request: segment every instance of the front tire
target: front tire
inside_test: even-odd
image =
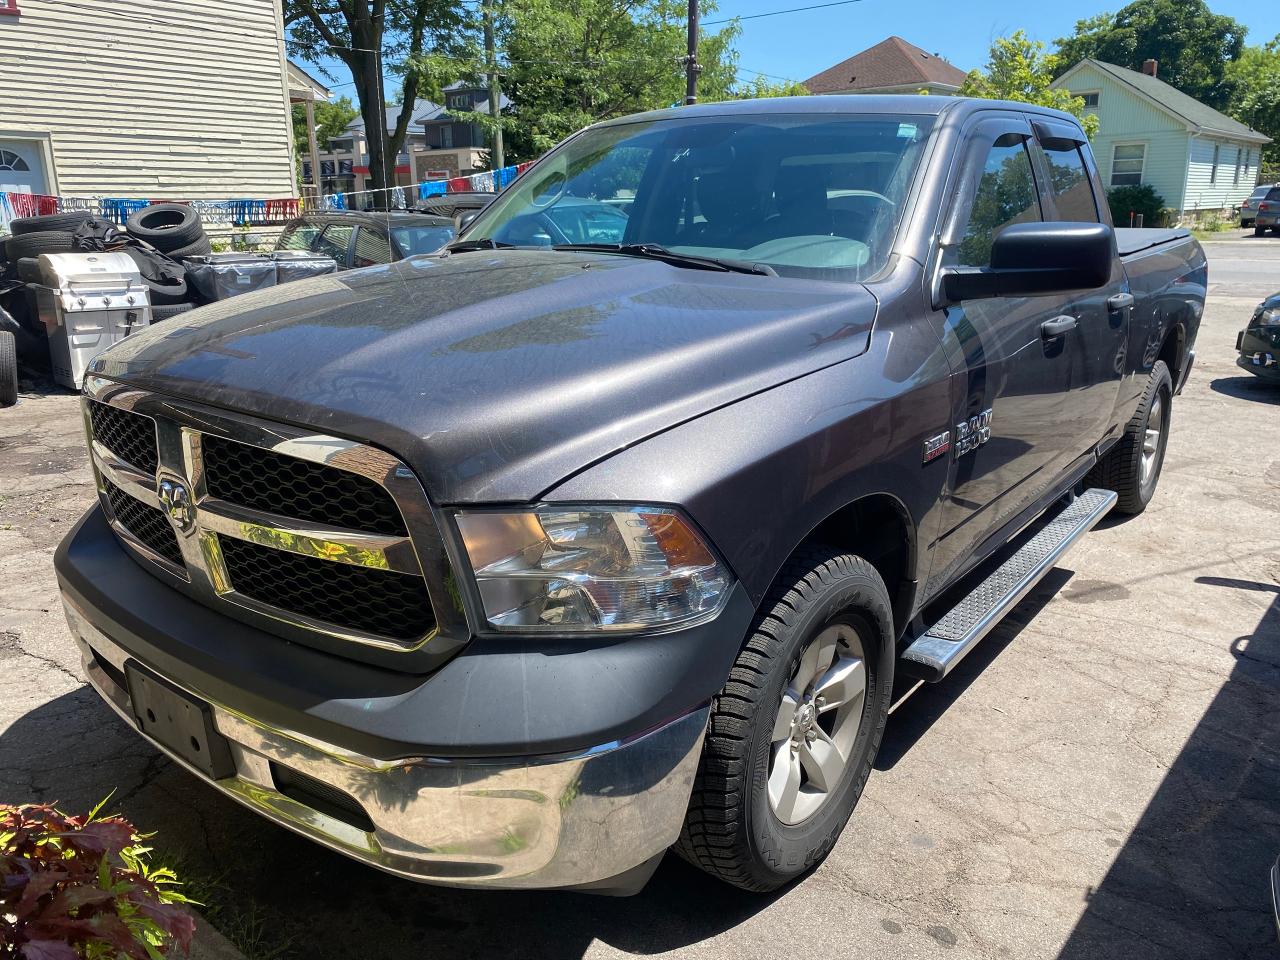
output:
[[[1137,515],[1144,511],[1154,496],[1162,468],[1171,420],[1172,382],[1169,370],[1163,361],[1156,361],[1141,401],[1118,443],[1097,463],[1085,480],[1086,485],[1112,490],[1119,494],[1115,510],[1122,515]]]
[[[859,798],[869,774],[887,719],[893,677],[894,653],[891,604],[882,578],[867,560],[829,548],[811,548],[791,559],[762,608],[760,618],[736,661],[726,685],[713,702],[707,736],[685,825],[676,849],[686,860],[732,885],[751,891],[771,891],[814,868],[829,854]]]

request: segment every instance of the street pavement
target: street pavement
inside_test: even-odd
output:
[[[1280,851],[1280,388],[1264,386],[1234,366],[1234,338],[1261,297],[1280,290],[1280,240],[1233,235],[1210,243],[1210,296],[1191,382],[1177,401],[1162,483],[1152,507],[1136,520],[1108,520],[1080,543],[945,683],[916,691],[891,717],[876,771],[835,852],[812,876],[775,896],[746,896],[669,857],[641,896],[619,900],[567,894],[469,892],[416,886],[350,862],[255,817],[163,759],[101,704],[85,684],[58,602],[50,554],[93,497],[75,398],[54,388],[31,387],[18,407],[0,412],[0,802],[53,801],[83,811],[108,793],[196,883],[213,925],[253,955],[307,958],[569,958],[667,954],[700,958],[1124,958],[1274,958],[1277,952],[1266,871]]]

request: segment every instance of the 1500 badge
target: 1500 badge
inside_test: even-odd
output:
[[[954,448],[956,459],[975,450],[989,440],[991,436],[992,409],[989,408],[967,420],[956,424]]]

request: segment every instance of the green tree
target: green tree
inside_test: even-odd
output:
[[[1273,142],[1264,147],[1263,156],[1271,165],[1280,162],[1280,34],[1266,45],[1246,47],[1239,58],[1227,66],[1227,79],[1232,91],[1228,111],[1234,118],[1249,125],[1272,138]]]
[[[799,81],[789,80],[775,80],[762,75],[757,75],[752,80],[736,84],[729,93],[727,99],[743,99],[772,98],[809,95],[809,91]]]
[[[1242,56],[1247,28],[1232,17],[1213,13],[1203,0],[1136,0],[1113,14],[1107,13],[1077,22],[1074,35],[1058,40],[1058,74],[1087,57],[1139,71],[1147,58],[1159,61],[1159,77],[1181,91],[1217,109],[1226,109],[1232,91],[1227,76],[1228,64]]]
[[[474,15],[461,0],[284,0],[283,7],[289,53],[317,65],[334,56],[350,70],[368,141],[370,177],[374,190],[393,185],[396,156],[402,150],[417,97],[439,95],[431,84],[442,76],[442,63],[463,64],[474,59],[476,30]],[[401,107],[393,124],[388,127],[384,71],[402,80]]]
[[[503,129],[508,131],[508,160],[534,158],[579,128],[603,119],[678,104],[684,99],[685,0],[506,0],[499,31],[505,62],[504,88],[515,104]],[[700,100],[729,99],[736,79],[736,56],[732,44],[739,31],[736,23],[718,31],[701,34],[698,59],[702,67],[698,85]],[[703,10],[709,14],[715,7],[706,3]]]
[[[360,115],[358,110],[354,107],[349,97],[344,96],[332,102],[316,101],[314,108],[317,144],[321,150],[327,149],[330,140],[341,133]],[[292,108],[293,135],[296,155],[301,158],[307,157],[309,150],[305,105],[295,103]]]
[[[1014,100],[1064,110],[1080,119],[1087,134],[1092,137],[1097,129],[1097,117],[1084,114],[1084,100],[1065,90],[1050,87],[1060,60],[1057,56],[1045,53],[1045,43],[1031,40],[1020,30],[1007,37],[999,38],[990,47],[989,60],[984,69],[970,71],[958,95],[994,99]]]

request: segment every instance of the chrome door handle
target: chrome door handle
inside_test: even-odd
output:
[[[1107,308],[1110,311],[1115,312],[1132,307],[1136,301],[1134,297],[1131,293],[1123,292],[1109,297],[1106,302]]]
[[[1075,317],[1068,315],[1062,315],[1043,322],[1040,328],[1042,339],[1049,340],[1058,338],[1075,329],[1079,323]]]

